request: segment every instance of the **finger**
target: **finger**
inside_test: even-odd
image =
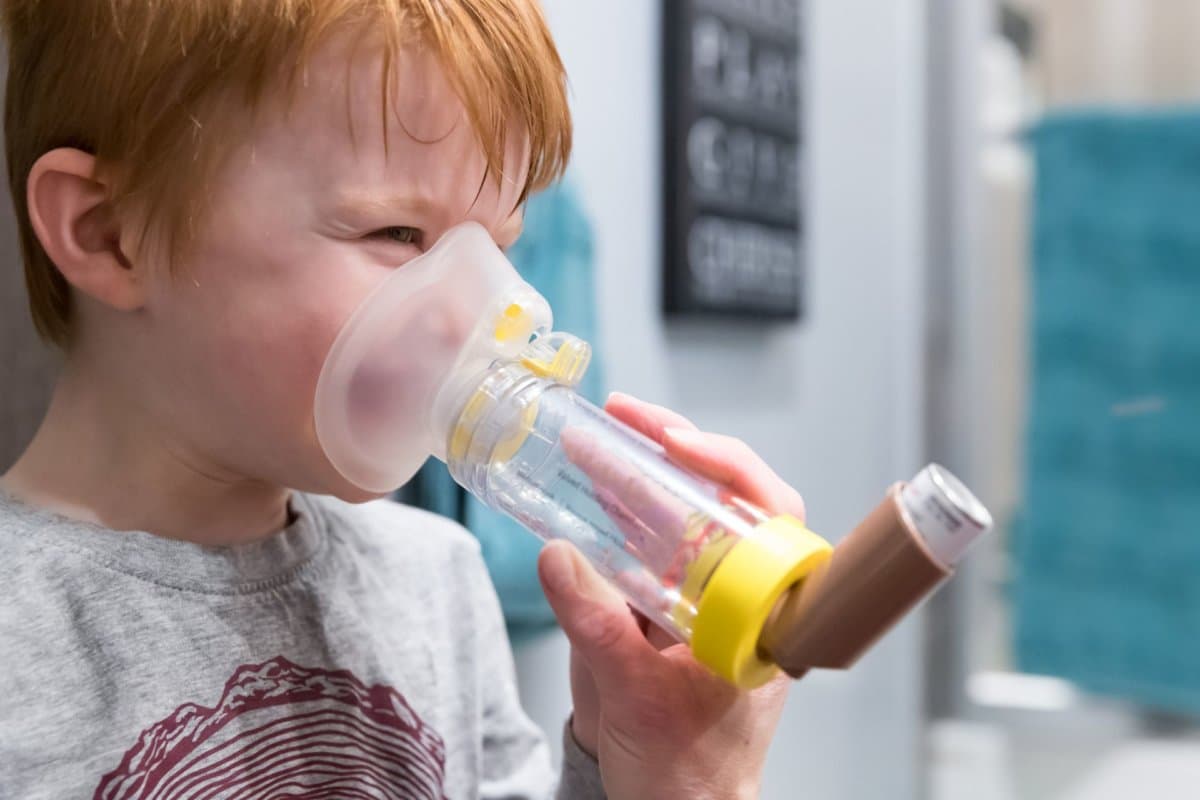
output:
[[[642,401],[622,393],[613,393],[606,404],[606,411],[650,438],[665,445],[671,458],[682,466],[730,488],[734,493],[772,513],[788,513],[804,520],[806,507],[800,494],[780,478],[745,444],[729,437],[701,433],[691,421],[668,409]],[[709,441],[714,442],[720,452],[710,452]],[[674,438],[674,446],[668,445],[668,438]]]
[[[598,437],[581,428],[567,427],[560,433],[560,441],[567,458],[590,479],[597,501],[616,500],[604,510],[610,515],[628,515],[618,526],[629,531],[647,532],[649,537],[671,541],[683,534],[692,508],[610,447],[606,447]]]
[[[731,437],[700,432],[695,430],[669,428],[664,432],[663,445],[671,459],[681,466],[728,488],[736,495],[772,513],[787,513],[804,520],[805,508],[801,495],[783,480],[746,444]]]
[[[563,540],[547,544],[539,558],[538,572],[545,594],[559,622],[575,650],[585,662],[601,691],[620,691],[622,686],[629,686],[645,668],[649,658],[658,654],[646,640],[623,600],[586,562],[573,546]]]
[[[681,415],[664,407],[645,402],[623,393],[615,392],[609,396],[604,408],[609,414],[653,440],[661,443],[664,430],[668,428],[697,429],[693,423]]]
[[[603,487],[595,487],[596,502],[609,518],[614,521],[624,536],[624,550],[642,564],[659,573],[666,568],[674,551],[672,542],[664,539],[659,531],[652,530],[620,501],[616,496]]]

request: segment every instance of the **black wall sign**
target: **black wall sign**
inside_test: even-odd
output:
[[[664,0],[664,30],[665,242],[664,306],[667,312],[786,318],[798,318],[801,304],[800,119],[800,0]]]

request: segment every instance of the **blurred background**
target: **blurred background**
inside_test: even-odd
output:
[[[571,80],[578,143],[566,186],[531,205],[529,243],[512,257],[567,315],[562,326],[593,338],[604,369],[591,391],[622,390],[678,409],[703,427],[744,438],[807,497],[812,528],[835,540],[855,524],[893,482],[938,459],[974,487],[996,516],[998,532],[976,549],[956,580],[846,673],[814,673],[796,686],[768,762],[763,798],[1055,800],[1200,797],[1200,535],[1200,181],[1200,2],[1176,0],[543,0]],[[569,706],[565,639],[546,620],[529,578],[530,547],[509,551],[466,511],[484,541],[512,624],[524,703],[554,743]],[[0,223],[0,470],[31,437],[53,377],[53,356],[36,343],[26,314],[10,210]]]

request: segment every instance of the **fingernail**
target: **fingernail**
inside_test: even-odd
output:
[[[607,397],[607,401],[611,401],[615,399],[628,400],[634,399],[626,393],[618,391],[614,391],[609,393]]]

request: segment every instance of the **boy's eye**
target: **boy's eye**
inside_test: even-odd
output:
[[[383,239],[392,242],[403,244],[421,245],[422,233],[419,229],[407,226],[390,226],[378,230],[368,234],[368,238],[379,239]]]

